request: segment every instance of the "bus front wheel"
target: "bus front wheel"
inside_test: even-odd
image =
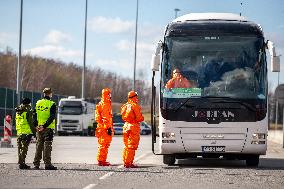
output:
[[[169,165],[174,165],[175,161],[175,156],[173,155],[163,155],[163,163]]]
[[[259,163],[259,155],[252,155],[246,158],[246,165],[249,167],[257,167]]]

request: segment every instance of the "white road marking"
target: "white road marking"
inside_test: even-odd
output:
[[[99,180],[103,180],[109,177],[114,174],[114,172],[110,172],[106,174],[99,178]],[[141,159],[142,159],[150,153],[152,152],[148,152],[148,153],[143,154],[140,156],[134,159],[134,162],[136,162],[140,160]],[[116,167],[118,168],[123,168],[124,165],[120,165],[118,166]]]
[[[98,184],[89,184],[89,185],[82,189],[91,189],[96,188],[94,187]]]
[[[101,180],[107,179],[106,178],[111,176],[114,172],[110,172],[106,174],[99,178]]]

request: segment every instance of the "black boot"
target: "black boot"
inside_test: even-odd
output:
[[[19,169],[30,169],[30,166],[29,166],[24,163],[23,164],[19,164]]]
[[[49,166],[45,166],[45,170],[57,170],[57,167],[56,167],[52,165],[47,165]]]
[[[36,170],[39,170],[41,168],[38,166],[34,166],[35,171]]]

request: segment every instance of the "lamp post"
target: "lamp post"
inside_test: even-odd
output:
[[[134,68],[133,83],[133,89],[135,92],[135,88],[136,74],[136,61],[137,57],[136,59],[137,55],[137,37],[138,21],[138,14],[139,0],[137,0],[136,7],[136,17],[135,32],[135,38],[134,53]]]
[[[275,129],[279,128],[278,127],[278,103],[279,105],[278,100],[278,96],[276,96],[276,120],[275,125],[276,123]],[[277,88],[279,85],[279,76],[280,70],[278,73],[278,83]]]
[[[20,78],[21,72],[21,62],[22,46],[22,22],[23,6],[23,0],[21,0],[20,11],[20,24],[19,41],[19,52],[17,64],[17,83],[16,81],[17,85],[16,87],[17,99],[17,105],[21,105],[20,104],[21,95],[20,97],[21,86]]]
[[[242,16],[242,7],[243,3],[241,1],[240,6],[240,11],[239,15]]]
[[[180,12],[180,9],[176,8],[174,9],[175,13],[175,18],[177,18],[177,14],[179,10]]]
[[[81,98],[85,98],[85,79],[86,63],[86,46],[87,30],[87,12],[88,4],[88,0],[86,0],[85,9],[85,22],[84,37],[84,55],[83,62],[82,77],[82,87],[81,87],[82,89]]]
[[[284,84],[280,84],[280,86],[279,84],[275,90],[275,96],[277,100],[277,103],[281,105],[283,105],[284,103]],[[284,147],[284,123],[283,124],[282,130],[283,134],[282,134],[283,136],[283,149]],[[284,116],[284,112],[283,112],[283,116]],[[284,107],[283,110],[284,111]],[[283,119],[284,122],[284,118]]]

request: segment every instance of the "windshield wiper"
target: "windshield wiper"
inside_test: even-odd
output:
[[[233,99],[230,97],[226,97],[212,96],[202,96],[198,98],[200,98],[216,99],[225,99],[223,98],[228,99]],[[179,107],[174,110],[174,112],[176,112],[188,102],[191,98],[189,98],[185,100]],[[187,107],[192,108],[196,107],[192,105],[187,105]]]
[[[202,96],[199,98],[203,98],[214,99],[232,99],[234,98],[223,96],[213,96],[207,95],[209,96]]]
[[[191,98],[187,98],[179,107],[174,110],[174,112],[176,112],[188,102]],[[187,105],[187,107],[193,108],[196,106],[191,105]]]
[[[212,101],[212,103],[236,103],[242,105],[250,110],[255,112],[256,110],[256,108],[252,105],[246,102],[241,101],[232,99],[233,98],[228,98],[231,100],[223,99],[225,100]]]
[[[252,111],[256,111],[256,108],[252,105],[246,102],[240,101],[241,100],[236,100],[230,97],[211,96],[201,96],[200,98],[214,100],[212,99],[216,99],[216,101],[209,101],[212,103],[234,103],[239,104],[247,108]],[[174,112],[176,112],[182,107],[191,99],[193,98],[187,98],[179,107],[174,110]],[[187,105],[187,107],[192,108],[196,107],[193,105]]]

